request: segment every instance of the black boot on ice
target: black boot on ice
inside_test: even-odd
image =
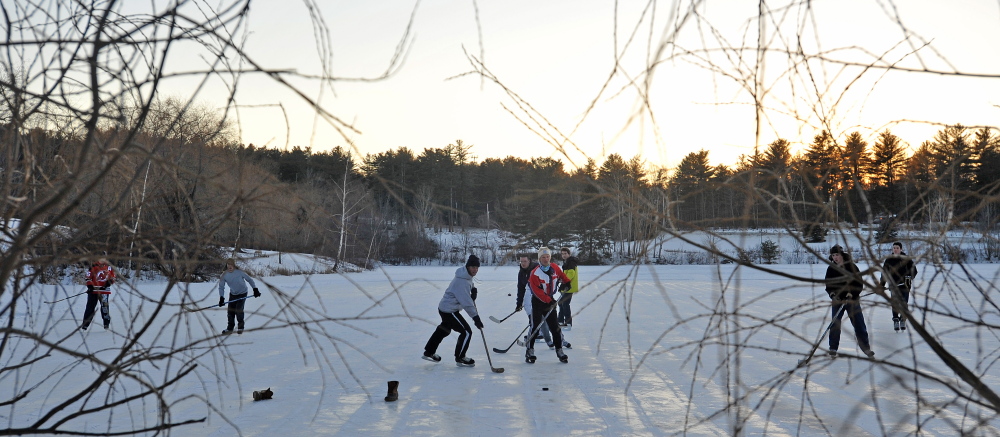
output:
[[[398,400],[398,389],[399,381],[388,381],[388,391],[386,397],[384,398],[386,402],[392,402]]]
[[[475,361],[473,359],[463,356],[461,357],[456,357],[456,365],[460,367],[472,367],[475,365]]]
[[[895,331],[900,331],[901,327],[901,323],[899,318],[893,318],[894,328]]]
[[[533,363],[537,360],[534,354],[533,348],[527,348],[526,351],[525,357],[525,361],[528,363]]]
[[[562,348],[557,348],[556,351],[557,356],[560,362],[564,363],[568,363],[568,356],[564,353]]]
[[[259,391],[253,391],[252,395],[255,402],[256,401],[272,399],[273,392],[269,387],[268,389]]]

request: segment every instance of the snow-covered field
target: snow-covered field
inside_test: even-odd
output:
[[[825,349],[824,331],[830,319],[828,299],[820,287],[781,276],[727,266],[580,267],[582,291],[575,298],[568,364],[561,364],[545,346],[536,349],[538,363],[526,364],[516,344],[506,355],[490,351],[493,365],[506,371],[491,373],[482,339],[477,331],[468,355],[477,361],[475,368],[456,368],[451,357],[456,335],[447,337],[438,351],[445,359],[437,364],[420,359],[424,344],[439,320],[435,306],[457,267],[401,267],[344,275],[281,276],[258,278],[263,297],[247,301],[247,333],[217,337],[226,322],[223,308],[188,313],[175,306],[185,294],[196,299],[196,306],[209,307],[217,302],[217,283],[181,284],[166,294],[167,305],[153,312],[168,283],[118,284],[112,302],[112,332],[103,331],[97,322],[88,333],[75,330],[83,313],[84,295],[54,304],[44,303],[79,291],[61,286],[37,287],[17,311],[13,324],[38,333],[65,350],[27,349],[27,339],[7,345],[0,366],[8,366],[46,354],[50,356],[24,369],[0,373],[0,402],[31,389],[26,399],[0,407],[0,418],[8,428],[24,427],[44,418],[43,427],[90,407],[136,394],[135,382],[102,383],[95,396],[81,398],[48,419],[38,415],[77,394],[97,377],[100,367],[71,355],[74,351],[112,362],[132,338],[140,343],[131,350],[149,350],[206,339],[181,355],[185,360],[151,361],[140,366],[150,380],[160,381],[186,364],[199,365],[188,377],[163,393],[173,421],[208,418],[175,430],[173,434],[206,436],[419,435],[709,435],[959,435],[964,429],[976,435],[1000,435],[1000,420],[986,408],[961,399],[972,394],[963,384],[958,394],[946,386],[957,378],[911,330],[893,333],[888,308],[873,296],[865,297],[865,312],[878,362],[817,354],[808,365],[796,366],[817,341]],[[916,311],[927,329],[995,391],[1000,385],[996,332],[961,319],[1000,324],[1000,314],[982,299],[967,299],[947,290],[969,288],[961,281],[942,286],[941,277],[922,264],[914,301],[948,315]],[[486,317],[503,318],[513,310],[517,267],[483,266],[477,279],[487,347],[507,348],[527,324],[523,312],[498,325]],[[65,428],[101,433],[152,425],[159,410],[155,403],[143,402],[69,421]],[[790,275],[819,278],[826,267],[821,265],[771,265]],[[860,355],[849,324],[845,323],[841,353]],[[987,287],[997,275],[997,265],[972,265]],[[388,380],[400,380],[398,402],[384,402]],[[254,403],[250,393],[271,387],[274,399]],[[927,376],[919,378],[897,366],[915,366]],[[135,332],[149,321],[150,330]]]

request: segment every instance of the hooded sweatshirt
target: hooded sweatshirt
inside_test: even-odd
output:
[[[453,313],[464,309],[469,316],[474,317],[479,316],[471,295],[471,289],[473,286],[473,278],[469,273],[465,266],[457,268],[454,278],[446,289],[438,307],[439,311],[446,313]]]

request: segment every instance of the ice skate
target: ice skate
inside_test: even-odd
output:
[[[434,362],[440,362],[442,358],[439,355],[435,354],[429,354],[425,352],[422,357],[423,359]]]

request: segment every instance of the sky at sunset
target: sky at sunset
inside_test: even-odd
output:
[[[338,80],[326,87],[320,81],[289,77],[289,81],[357,131],[330,128],[302,99],[264,75],[241,77],[236,99],[243,142],[277,148],[300,146],[321,150],[352,144],[361,155],[406,147],[417,153],[463,140],[478,158],[551,156],[564,160],[571,168],[591,157],[600,163],[611,152],[630,158],[638,153],[652,165],[673,166],[688,153],[707,148],[713,164],[728,164],[779,137],[806,144],[825,126],[840,138],[857,129],[872,143],[878,130],[891,129],[913,149],[947,124],[996,126],[1000,109],[1000,3],[990,0],[929,1],[815,0],[810,11],[782,2],[768,2],[771,11],[762,27],[757,19],[757,2],[621,1],[601,0],[503,1],[442,0],[408,1],[323,1],[310,12],[306,3],[266,0],[252,3],[245,50],[257,64],[271,69],[344,78],[377,78],[387,70],[412,13],[413,23],[402,62],[387,79],[375,81]],[[847,62],[884,65],[936,72],[908,72],[825,63],[789,56],[786,51],[801,46],[805,52]],[[204,88],[195,98],[200,102],[221,107],[227,94],[224,86]],[[503,86],[474,74],[469,55],[480,59]],[[759,127],[755,119],[753,94],[762,95],[763,115]],[[769,52],[756,51],[761,27]],[[181,94],[190,93],[190,83],[169,84]],[[975,78],[936,73],[956,71],[988,76]],[[314,27],[309,14],[321,16],[326,29]],[[755,74],[764,87],[755,90]],[[321,64],[320,53],[332,54]],[[566,145],[565,157],[555,146]],[[763,58],[763,73],[755,68]]]

